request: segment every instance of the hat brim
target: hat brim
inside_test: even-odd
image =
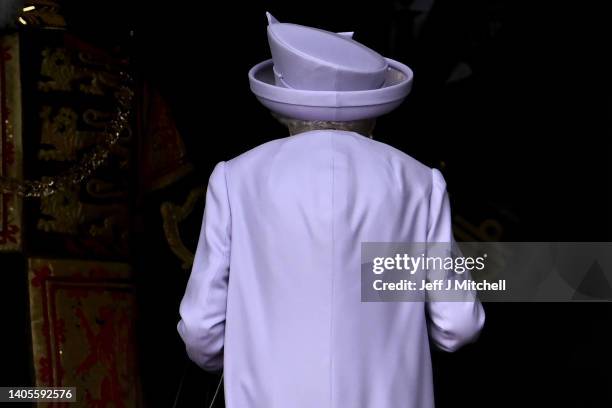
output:
[[[349,91],[318,91],[302,90],[282,87],[275,84],[272,59],[264,61],[254,66],[248,73],[251,90],[262,104],[271,110],[286,117],[297,119],[308,120],[349,121],[378,117],[385,114],[396,108],[410,92],[413,80],[413,71],[405,65],[389,58],[385,58],[389,66],[384,84],[381,88],[371,90]]]

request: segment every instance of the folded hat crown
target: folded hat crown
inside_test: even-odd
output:
[[[335,33],[315,28],[294,24],[278,22],[271,14],[267,13],[269,23],[267,28],[268,40],[273,60],[276,85],[288,88],[317,91],[353,91],[377,89],[383,86],[388,68],[387,61],[378,53],[352,39],[352,33]]]

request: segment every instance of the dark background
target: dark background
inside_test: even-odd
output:
[[[355,31],[355,39],[414,68],[415,80],[412,94],[400,108],[378,121],[374,138],[397,147],[430,166],[441,168],[448,183],[454,213],[476,222],[489,218],[499,219],[504,227],[502,241],[611,241],[610,192],[610,65],[609,60],[610,14],[605,1],[541,1],[533,2],[436,0],[428,14],[416,11],[414,1],[334,2],[330,1],[288,2],[130,2],[115,0],[92,5],[88,2],[67,2],[66,13],[72,28],[90,41],[101,45],[124,41],[130,42],[139,75],[159,87],[170,104],[196,170],[185,182],[205,184],[214,165],[270,140],[287,134],[249,92],[247,73],[250,67],[268,57],[265,11],[270,11],[280,20],[336,31]],[[611,304],[498,304],[488,303],[486,326],[479,341],[454,354],[434,353],[436,402],[438,407],[541,406],[574,407],[612,407]],[[140,297],[140,355],[145,397],[149,406],[171,406],[182,378],[180,405],[200,404],[217,380],[187,362],[176,329],[179,303],[188,275],[169,274],[166,265],[177,264],[170,254],[151,249],[165,245],[159,227],[159,198],[152,194],[140,209],[144,220],[134,240]],[[26,330],[21,314],[7,323]],[[194,246],[200,222],[194,221],[191,235]]]

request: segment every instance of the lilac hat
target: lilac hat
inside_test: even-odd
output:
[[[381,55],[352,39],[352,33],[336,33],[299,25],[279,22],[268,12],[268,24],[267,32],[272,59],[259,63],[249,71],[250,88],[262,104],[271,110],[289,118],[308,120],[348,121],[378,117],[394,109],[401,103],[411,90],[413,74],[410,68],[405,65]]]

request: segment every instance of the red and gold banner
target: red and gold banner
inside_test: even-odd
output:
[[[21,102],[19,55],[19,41],[17,35],[0,36],[0,176],[19,179],[22,177]],[[5,194],[0,191],[0,251],[17,251],[21,249],[22,239],[22,201],[16,194]]]
[[[30,259],[28,276],[34,365],[37,386],[68,386],[77,388],[77,403],[71,405],[78,407],[136,407],[141,406],[134,331],[135,303],[129,265],[121,263],[63,260],[36,259]]]

